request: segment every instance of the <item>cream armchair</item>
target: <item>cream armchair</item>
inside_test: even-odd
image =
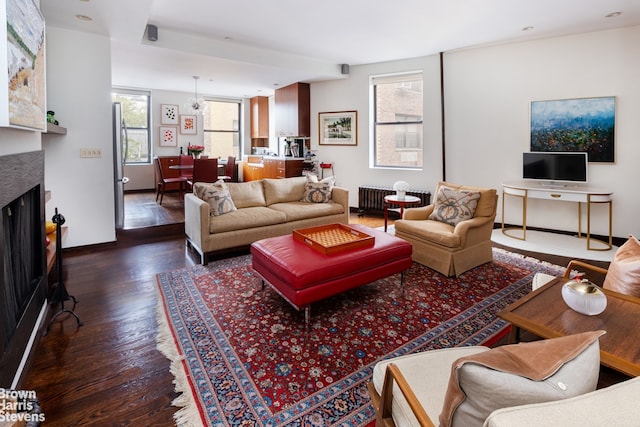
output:
[[[596,391],[600,369],[600,355],[599,338],[605,331],[590,331],[584,333],[557,338],[497,347],[492,349],[481,346],[466,346],[432,350],[400,356],[378,362],[373,369],[372,379],[367,385],[376,418],[376,427],[433,427],[438,424],[443,427],[518,426],[596,426],[607,425],[626,426],[637,425],[637,398],[640,382],[632,380],[613,388]],[[520,409],[528,412],[528,416],[519,416]],[[567,402],[567,410],[563,411],[562,402]],[[613,410],[609,407],[610,403],[616,405]],[[587,410],[590,416],[581,416]]]
[[[491,235],[496,214],[498,196],[495,189],[483,188],[454,184],[442,181],[438,185],[435,194],[436,199],[434,203],[425,207],[406,209],[402,219],[395,221],[395,235],[408,241],[413,245],[413,260],[448,276],[457,276],[468,270],[484,263],[492,261],[492,252]],[[466,191],[479,192],[480,196],[472,218],[460,221],[455,226],[441,221],[429,219],[438,201],[440,191],[443,186],[458,191]]]

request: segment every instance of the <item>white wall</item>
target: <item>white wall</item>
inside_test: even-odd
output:
[[[445,67],[447,159],[447,178],[455,182],[475,183],[501,189],[501,182],[521,179],[521,157],[523,151],[529,151],[529,111],[530,101],[608,96],[616,96],[615,163],[589,163],[589,185],[613,191],[613,235],[619,237],[640,233],[640,224],[635,213],[640,209],[640,197],[635,184],[640,181],[640,145],[636,142],[640,129],[640,86],[637,77],[640,73],[640,26],[624,29],[454,52],[445,55]],[[527,215],[527,225],[570,231],[577,231],[577,205],[571,203],[530,200]],[[608,211],[605,205],[594,206],[592,233],[608,235]],[[521,202],[518,198],[506,197],[505,222],[518,224],[521,220]],[[586,231],[586,209],[583,209],[583,232]],[[498,209],[498,221],[502,217]]]
[[[113,176],[110,44],[109,38],[93,34],[47,27],[47,109],[55,111],[57,120],[69,131],[66,135],[48,135],[42,138],[45,152],[45,176],[46,186],[53,194],[47,206],[47,217],[51,218],[56,207],[65,218],[69,231],[63,245],[67,247],[81,246],[115,240],[114,190]],[[102,150],[102,158],[80,158],[80,148],[96,148]]]
[[[622,29],[528,42],[456,51],[444,55],[446,163],[446,179],[452,182],[494,187],[501,191],[501,182],[521,179],[521,153],[529,150],[529,107],[531,101],[585,97],[616,96],[616,164],[590,164],[590,184],[614,191],[613,216],[613,236],[626,237],[629,233],[640,234],[640,227],[635,214],[640,208],[640,197],[635,187],[640,178],[640,169],[637,165],[640,153],[637,137],[640,132],[640,85],[637,77],[640,73],[640,26]],[[351,74],[346,80],[311,83],[312,139],[319,160],[334,162],[338,185],[347,187],[350,191],[350,206],[357,206],[357,188],[361,184],[390,185],[398,179],[406,180],[412,187],[433,190],[442,176],[441,163],[440,104],[438,55],[410,60],[351,67]],[[424,116],[425,150],[423,171],[374,170],[369,168],[369,111],[368,76],[377,74],[416,70],[423,69],[425,77],[425,101]],[[358,110],[358,147],[318,147],[317,112],[341,110]],[[577,205],[568,203],[532,201],[529,206],[527,225],[559,230],[577,231]],[[591,233],[608,235],[607,209],[603,205],[594,207]],[[508,198],[506,222],[518,223],[522,218],[518,200]],[[499,207],[497,221],[501,221],[501,211]],[[587,229],[583,219],[583,233]]]
[[[41,149],[41,133],[37,131],[22,130],[9,128],[0,128],[0,155],[6,155],[32,151],[36,151]]]
[[[358,207],[358,186],[363,185],[372,185],[391,186],[395,181],[402,180],[407,181],[412,188],[433,190],[433,184],[441,178],[441,123],[439,73],[439,58],[434,56],[415,59],[389,62],[363,66],[351,66],[348,78],[344,79],[311,84],[311,150],[317,150],[317,161],[333,163],[336,177],[336,185],[349,189],[350,206]],[[424,87],[424,144],[423,170],[371,169],[369,165],[370,144],[369,109],[369,77],[374,75],[423,70],[425,76]],[[322,112],[347,111],[356,110],[358,115],[357,133],[357,146],[319,146],[318,114]]]

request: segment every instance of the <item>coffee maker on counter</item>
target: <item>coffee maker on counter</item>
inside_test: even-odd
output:
[[[281,153],[282,156],[287,157],[303,158],[305,155],[305,138],[297,138],[287,137],[282,140],[281,147],[282,148]]]

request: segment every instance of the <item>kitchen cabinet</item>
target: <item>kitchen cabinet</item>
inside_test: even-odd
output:
[[[249,157],[246,162],[243,162],[243,171],[244,181],[248,181],[257,180],[265,178],[284,178],[302,176],[303,163],[304,159],[275,157],[265,157],[261,159],[253,157]]]
[[[250,111],[251,122],[250,130],[252,139],[269,139],[269,112],[268,97],[262,96],[258,96],[250,99]]]
[[[300,176],[302,175],[302,171],[303,159],[272,158],[264,158],[266,177],[273,178],[284,178]]]
[[[285,137],[310,137],[310,86],[306,83],[295,83],[275,90],[275,116],[276,136]]]
[[[264,178],[264,165],[256,163],[243,162],[243,179],[245,182],[250,181],[259,180]]]

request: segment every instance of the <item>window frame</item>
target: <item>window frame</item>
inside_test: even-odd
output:
[[[379,127],[393,126],[415,126],[422,129],[421,136],[415,147],[408,146],[406,138],[405,139],[404,147],[397,147],[398,143],[397,139],[394,137],[393,141],[387,141],[388,144],[392,144],[396,150],[401,150],[414,151],[418,148],[424,155],[424,74],[422,70],[397,73],[376,75],[370,76],[370,168],[381,169],[423,170],[424,163],[418,166],[410,166],[398,164],[387,164],[379,163],[377,154],[378,150],[378,131]],[[410,88],[407,83],[421,80],[423,87],[421,96],[422,114],[420,120],[410,120],[402,121],[398,120],[390,121],[379,121],[377,116],[379,99],[378,98],[377,85],[383,83],[385,84],[394,83]],[[396,111],[395,116],[401,116],[409,117],[407,113],[398,114]]]
[[[227,98],[206,98],[204,101],[206,106],[204,114],[209,114],[211,110],[211,107],[209,103],[222,103],[237,104],[237,130],[221,129],[207,129],[206,127],[204,117],[202,126],[203,132],[203,142],[206,146],[207,135],[212,134],[236,134],[236,138],[238,150],[238,153],[229,154],[234,156],[237,158],[241,158],[243,154],[243,146],[242,142],[243,138],[243,117],[242,113],[243,109],[243,99]],[[208,146],[205,150],[207,151]]]
[[[127,130],[140,131],[146,131],[147,149],[148,156],[147,161],[129,161],[125,158],[123,159],[124,165],[148,165],[152,164],[153,154],[153,146],[151,142],[152,138],[151,125],[151,115],[152,113],[151,108],[152,104],[151,91],[145,90],[133,89],[117,87],[112,87],[111,94],[112,92],[112,102],[116,102],[118,101],[113,99],[115,94],[127,95],[146,96],[146,127],[133,127],[127,124]]]

